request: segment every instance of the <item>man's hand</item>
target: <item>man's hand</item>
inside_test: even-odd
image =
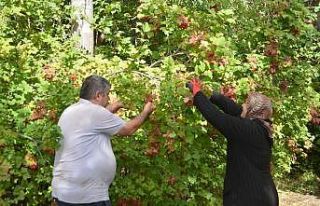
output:
[[[150,115],[148,114],[150,114],[154,111],[155,107],[153,103],[154,97],[154,95],[151,94],[147,95],[147,96],[145,100],[145,104],[144,106],[143,113]]]
[[[155,107],[153,103],[153,99],[152,98],[148,98],[148,102],[147,100],[142,111],[138,116],[132,119],[125,124],[123,128],[121,128],[119,132],[117,134],[121,136],[129,136],[133,134],[143,123],[153,111],[154,111]]]
[[[118,99],[115,103],[114,101],[114,107],[118,109],[119,109],[124,107],[123,103],[119,100]]]
[[[144,111],[146,114],[150,114],[154,111],[155,107],[153,103],[153,102],[150,101],[148,102],[144,105],[143,113]]]
[[[119,109],[124,107],[123,103],[120,101],[118,100],[108,105],[107,106],[106,108],[111,112],[114,113],[116,113]]]

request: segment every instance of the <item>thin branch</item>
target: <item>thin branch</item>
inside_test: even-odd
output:
[[[36,140],[29,136],[19,133],[18,135],[24,138],[28,139],[32,141],[37,142]]]
[[[151,68],[160,63],[164,60],[163,59],[159,59],[161,60],[156,61],[150,65]]]
[[[107,74],[107,76],[111,76],[110,77],[123,72],[127,69],[122,69],[117,71],[110,73],[112,74]]]
[[[185,53],[181,52],[177,52],[173,54],[172,54],[166,57],[172,57],[180,55],[183,55]],[[151,68],[160,63],[164,60],[162,59],[159,60],[155,62],[150,65]]]
[[[139,71],[134,71],[132,72],[142,76],[149,78],[150,80],[154,80],[161,81],[161,79],[157,77],[153,76],[150,75]]]
[[[144,76],[152,80],[156,79],[157,81],[161,81],[161,79],[157,77],[148,75],[148,74],[138,71],[133,71],[133,73],[140,74],[138,75]],[[127,70],[126,69],[122,69],[117,71],[110,73],[112,74],[107,74],[107,76],[111,77],[116,75],[117,74],[122,73]],[[159,60],[154,62],[148,67],[152,68],[163,61],[163,59],[161,59]],[[185,53],[181,52],[177,52],[173,54],[172,54],[166,57],[172,57],[180,55],[182,55]]]

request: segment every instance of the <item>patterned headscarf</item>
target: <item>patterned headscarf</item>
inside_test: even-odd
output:
[[[255,119],[257,119],[261,121],[267,129],[270,137],[272,137],[272,124],[271,119],[273,111],[272,108],[272,103],[270,99],[266,96],[257,92],[254,92],[250,93],[246,100],[246,104],[247,110],[245,117]]]
[[[253,92],[251,93],[250,93],[246,100],[247,110],[246,117],[253,118],[257,118],[266,120],[267,119],[271,119],[272,115],[272,105],[271,101],[268,97],[257,92]]]

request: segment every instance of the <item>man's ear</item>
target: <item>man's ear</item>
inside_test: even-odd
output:
[[[95,94],[94,99],[98,99],[101,95],[101,94],[98,90]]]

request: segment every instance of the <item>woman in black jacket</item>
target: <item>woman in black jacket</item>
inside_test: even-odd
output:
[[[194,98],[193,103],[209,123],[223,134],[227,139],[227,161],[226,174],[224,182],[223,201],[223,206],[279,206],[278,195],[270,171],[270,166],[272,151],[272,128],[270,119],[272,115],[272,105],[269,98],[259,93],[250,93],[242,107],[238,105],[231,100],[218,93],[214,93],[209,100],[201,91],[199,80],[193,79],[188,87],[192,90]],[[224,112],[222,112],[213,105],[217,106]]]

